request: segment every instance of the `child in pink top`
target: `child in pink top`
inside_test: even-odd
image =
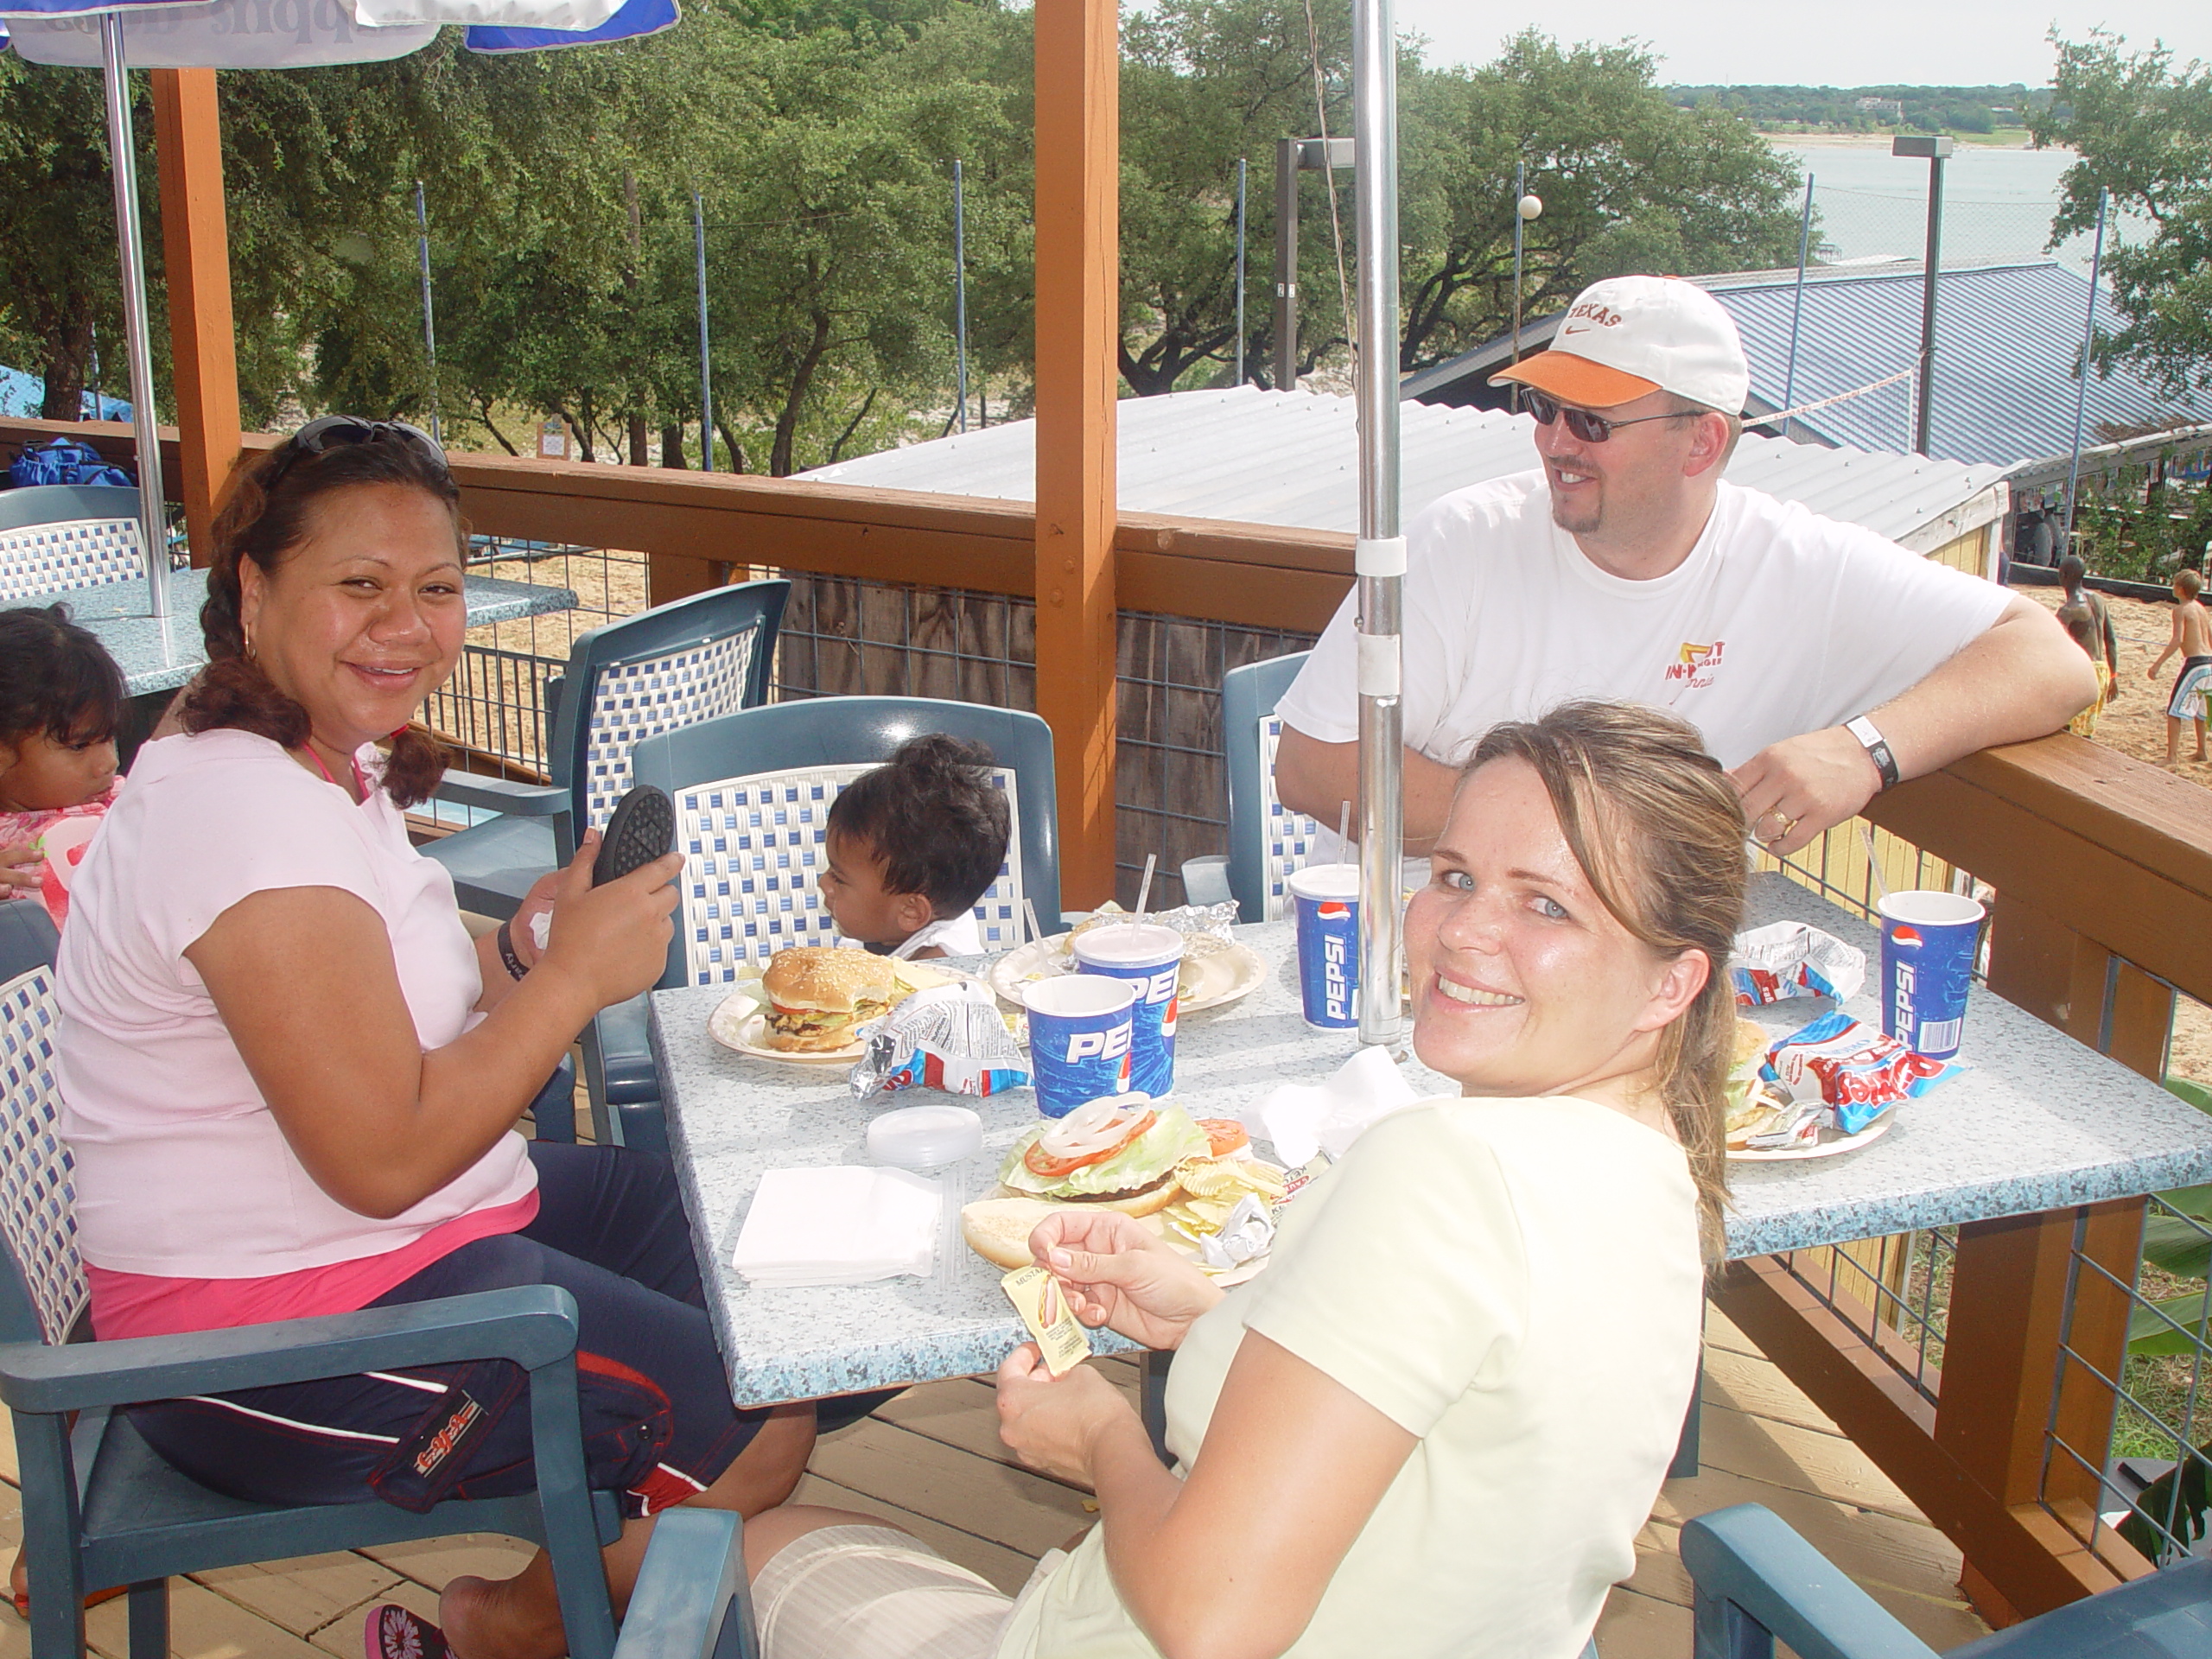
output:
[[[93,634],[70,621],[65,607],[0,611],[0,898],[39,898],[59,926],[66,920],[70,882],[99,818],[111,804],[120,786],[115,734],[126,689],[121,671]]]

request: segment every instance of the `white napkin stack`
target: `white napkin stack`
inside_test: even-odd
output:
[[[733,1264],[752,1286],[777,1287],[861,1284],[906,1274],[925,1275],[931,1273],[944,1198],[939,1182],[902,1170],[857,1166],[773,1170],[763,1176],[733,1251]]]
[[[1292,1169],[1304,1166],[1319,1151],[1338,1160],[1360,1133],[1378,1119],[1417,1103],[1420,1097],[1382,1047],[1363,1047],[1332,1075],[1317,1084],[1281,1084],[1243,1112],[1241,1119],[1255,1135],[1271,1141],[1278,1160]]]

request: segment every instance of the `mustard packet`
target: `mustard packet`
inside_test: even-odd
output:
[[[1090,1356],[1087,1334],[1075,1315],[1061,1287],[1046,1268],[1033,1264],[1006,1274],[1001,1285],[1038,1345],[1048,1370],[1056,1378]]]

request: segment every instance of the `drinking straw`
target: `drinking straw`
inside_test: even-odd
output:
[[[1870,828],[1863,819],[1859,823],[1859,831],[1869,861],[1869,874],[1879,899],[1886,899],[1890,895],[1890,891],[1883,877],[1872,840]]]
[[[1147,912],[1148,897],[1157,863],[1157,854],[1148,854],[1146,866],[1141,885],[1135,912],[1136,918],[1141,921]]]
[[[1341,806],[1338,836],[1340,845],[1349,845],[1349,822],[1352,804],[1348,800],[1342,803]]]
[[[1046,936],[1040,925],[1032,901],[1025,893],[1023,906],[1032,941],[1042,940]]]

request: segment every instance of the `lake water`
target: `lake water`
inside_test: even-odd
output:
[[[1962,144],[1945,164],[1945,202],[1941,245],[1945,263],[2057,257],[2087,272],[2094,238],[2084,233],[2050,251],[2045,247],[2061,195],[2060,177],[2076,160],[2071,151],[1974,148]],[[1777,142],[1776,147],[1814,175],[1817,232],[1831,245],[1833,259],[1853,260],[1888,254],[1919,260],[1923,255],[1929,168],[1925,160],[1892,157],[1885,145]],[[2132,241],[2148,238],[2148,225],[2122,220],[2113,229]]]

